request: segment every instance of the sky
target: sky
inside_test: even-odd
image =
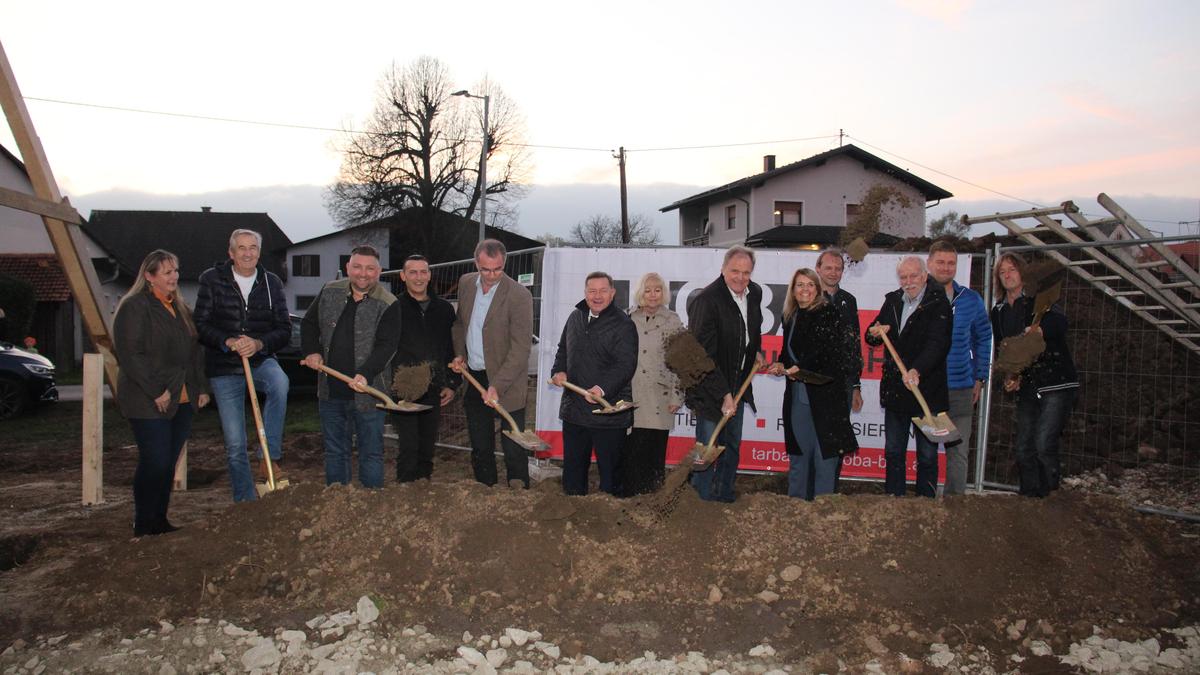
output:
[[[1131,2],[916,0],[865,0],[844,3],[772,2],[453,3],[160,2],[0,2],[0,38],[63,193],[80,209],[195,208],[206,204],[219,211],[268,211],[294,241],[328,232],[334,227],[320,196],[339,171],[338,129],[359,128],[371,111],[381,74],[423,55],[437,57],[467,89],[487,77],[502,87],[525,116],[528,142],[542,147],[532,149],[532,190],[518,206],[522,233],[565,235],[571,224],[596,213],[618,214],[616,147],[627,147],[630,211],[653,218],[667,243],[677,242],[676,214],[657,210],[681,197],[758,172],[767,153],[785,164],[837,146],[839,129],[850,141],[952,192],[930,215],[949,209],[977,215],[1076,200],[1087,213],[1102,214],[1093,197],[1107,192],[1152,229],[1175,235],[1181,221],[1200,221],[1200,5],[1192,0]],[[317,130],[233,123],[101,109],[97,105],[306,126]],[[6,126],[0,144],[17,152]]]

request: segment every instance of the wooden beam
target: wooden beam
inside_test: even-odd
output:
[[[96,348],[104,357],[104,370],[115,397],[117,390],[117,363],[113,349],[109,316],[99,302],[101,286],[91,262],[83,257],[87,249],[83,234],[77,225],[69,224],[58,218],[43,215],[43,221],[55,252],[63,267],[67,281],[89,337]],[[22,96],[13,71],[0,43],[0,101],[22,158],[35,195],[40,200],[56,204],[62,202],[62,197]]]
[[[63,203],[56,203],[40,199],[32,195],[2,187],[0,187],[0,206],[7,207],[34,214],[56,218],[65,222],[78,225],[83,222],[82,217],[69,203],[64,197]]]
[[[87,352],[84,356],[83,370],[82,467],[82,505],[104,504],[103,489],[103,411],[104,359],[100,354]]]

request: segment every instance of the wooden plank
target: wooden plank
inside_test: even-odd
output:
[[[84,356],[83,370],[82,465],[82,505],[104,504],[103,489],[103,413],[104,359],[100,354],[87,352]]]
[[[187,462],[188,444],[185,442],[181,451],[175,467],[173,489],[177,491],[186,491],[188,488],[187,475]]]
[[[56,203],[40,199],[32,195],[2,187],[0,187],[0,206],[7,207],[34,214],[56,218],[65,222],[79,225],[83,220],[79,213],[64,199],[63,203]]]
[[[104,357],[104,371],[115,396],[117,389],[117,365],[111,338],[110,317],[99,301],[101,287],[91,262],[85,259],[86,245],[82,232],[77,225],[69,224],[60,219],[43,215],[43,222],[55,252],[63,267],[67,281],[89,337],[96,348]],[[40,140],[37,135],[6,53],[0,42],[0,105],[3,109],[22,158],[36,197],[46,202],[61,203],[62,198]]]

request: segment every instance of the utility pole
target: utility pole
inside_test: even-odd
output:
[[[838,136],[839,140],[839,147],[842,147],[843,143],[844,133],[844,129],[840,128]]]
[[[624,146],[622,146],[614,157],[619,160],[620,187],[621,223],[621,240],[624,245],[630,243],[630,231],[628,217],[626,180],[626,159]]]

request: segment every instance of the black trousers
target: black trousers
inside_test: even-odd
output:
[[[138,449],[138,459],[133,482],[134,508],[134,527],[140,531],[149,529],[165,522],[173,485],[174,471],[180,452],[190,433],[194,411],[192,403],[178,405],[176,414],[170,419],[129,419]]]
[[[586,495],[588,491],[588,477],[593,449],[595,452],[600,479],[600,491],[615,495],[620,494],[620,485],[616,470],[617,463],[626,434],[626,428],[604,428],[588,427],[563,421],[563,443],[564,447],[562,480],[564,492],[569,495]]]
[[[435,388],[414,402],[432,406],[430,410],[414,413],[404,413],[392,415],[392,423],[398,437],[397,471],[396,472],[397,482],[408,482],[431,477],[433,466],[434,447],[437,440],[440,417],[440,392]]]
[[[499,482],[495,456],[496,421],[501,418],[495,410],[484,403],[479,393],[474,387],[468,386],[464,398],[464,406],[472,452],[472,464],[475,480],[490,486]],[[518,445],[506,436],[502,436],[501,446],[503,450],[507,481],[519,480],[528,488],[530,482],[528,468],[528,451]],[[470,370],[471,375],[486,389],[490,384],[485,371]],[[508,411],[518,426],[524,428],[524,409]]]
[[[665,477],[665,461],[669,430],[650,429],[634,427],[625,440],[618,463],[620,480],[625,496],[652,493],[661,486]]]

